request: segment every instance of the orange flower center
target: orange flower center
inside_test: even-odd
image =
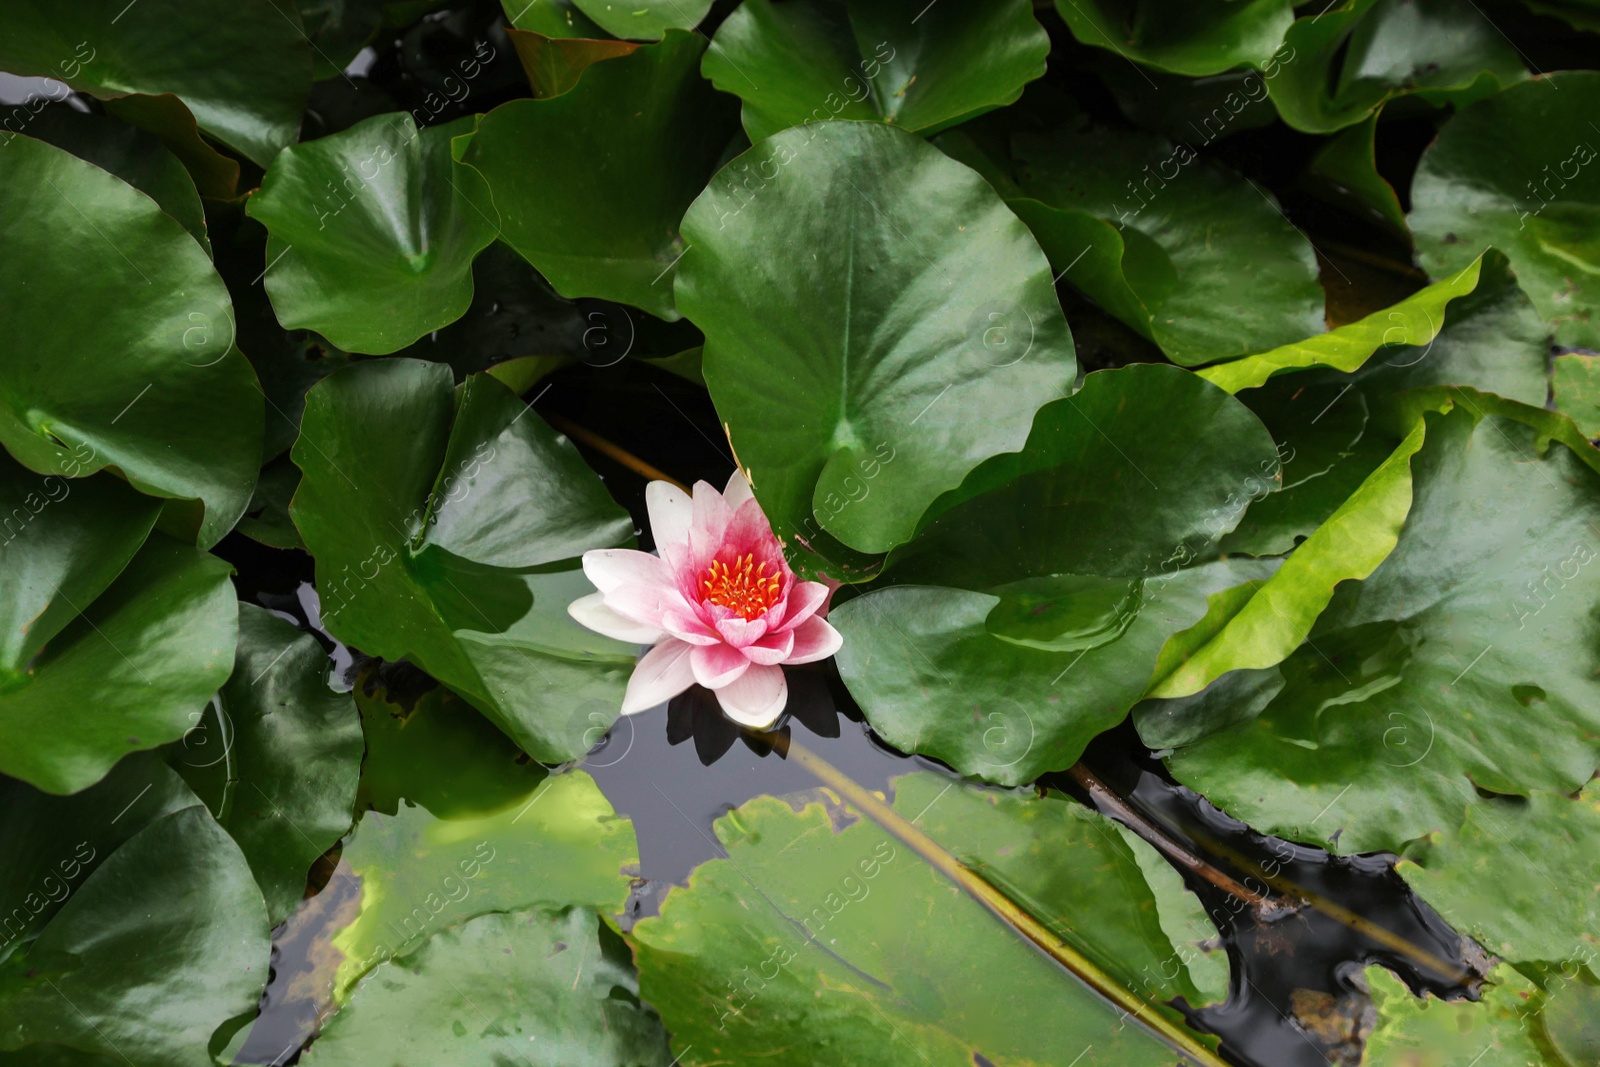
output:
[[[727,607],[746,620],[753,619],[768,609],[777,601],[782,579],[776,569],[768,575],[769,564],[765,562],[755,566],[752,553],[740,559],[736,559],[731,567],[719,561],[713,561],[701,580],[704,599],[712,604]]]

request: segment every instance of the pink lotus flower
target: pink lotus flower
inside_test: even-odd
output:
[[[786,705],[787,688],[781,664],[804,664],[829,657],[840,648],[843,638],[824,618],[831,590],[821,582],[797,581],[746,479],[736,470],[722,494],[704,481],[695,484],[692,498],[670,483],[655,480],[646,489],[646,503],[659,556],[626,549],[586,551],[583,570],[599,591],[570,604],[569,615],[587,628],[620,640],[654,645],[639,661],[627,687],[621,711],[625,716],[647,710],[698,683],[715,692],[724,714],[738,723],[762,730],[777,720]]]

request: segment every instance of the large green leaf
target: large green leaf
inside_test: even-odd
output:
[[[485,915],[440,933],[404,957],[383,964],[357,987],[348,1004],[333,1018],[302,1061],[312,1067],[402,1067],[421,1062],[470,1067],[497,1067],[513,1063],[534,1067],[667,1067],[672,1057],[655,1011],[637,1001],[637,982],[628,948],[586,909],[557,913],[535,910]]]
[[[1155,342],[1172,361],[1188,367],[1283,344],[1323,329],[1323,301],[1314,249],[1263,189],[1179,143],[1176,147],[1158,136],[1079,123],[1044,133],[1020,132],[1011,139],[1022,196],[1007,201],[1033,230],[1061,276],[1123,322]]]
[[[558,763],[587,751],[588,701],[615,716],[634,650],[584,630],[566,616],[566,605],[590,588],[578,569],[530,571],[627,540],[632,524],[570,444],[496,380],[474,375],[456,395],[449,366],[393,359],[352,364],[311,389],[293,458],[304,474],[290,514],[316,559],[323,623],[341,640],[387,660],[409,658],[477,706],[535,758]]]
[[[1336,10],[1320,8],[1293,23],[1283,41],[1292,56],[1267,83],[1270,96],[1285,121],[1296,129],[1314,133],[1328,133],[1365,120],[1394,97],[1414,92],[1429,102],[1467,104],[1528,75],[1515,46],[1471,0],[1347,0]]]
[[[452,160],[451,138],[472,129],[472,118],[418,131],[409,113],[377,115],[331,136],[288,148],[278,156],[247,206],[269,229],[265,283],[282,326],[315,330],[344,350],[379,354],[391,353],[460,318],[473,299],[472,260],[495,239],[498,225],[477,173]]]
[[[264,168],[282,146],[295,141],[311,80],[311,53],[294,5],[273,0],[202,0],[181,5],[127,3],[123,0],[81,0],[68,4],[40,4],[26,1],[6,6],[7,31],[0,49],[0,68],[15,74],[53,77],[98,98],[111,99],[137,94],[174,94],[193,114],[200,127]]]
[[[234,322],[227,292],[206,254],[180,224],[147,197],[116,177],[54,146],[17,136],[0,153],[0,185],[8,190],[0,210],[0,289],[15,295],[0,312],[0,329],[14,352],[0,364],[0,441],[19,461],[40,473],[77,477],[112,465],[137,488],[154,496],[201,502],[205,514],[184,515],[183,525],[196,527],[202,548],[218,542],[244,511],[260,460],[263,404],[253,370],[233,346]]]
[[[720,89],[743,99],[743,125],[753,142],[786,128],[829,118],[879,120],[930,133],[1017,100],[1025,84],[1043,75],[1050,42],[1026,0],[978,3],[962,0],[932,5],[910,20],[903,6],[884,0],[806,0],[777,4],[767,0],[747,0],[720,26],[703,62],[704,73]]]
[[[606,32],[616,37],[639,40],[660,40],[671,30],[692,30],[704,18],[711,6],[711,0],[570,0],[571,4]],[[546,0],[547,6],[554,6],[550,0]]]
[[[1129,60],[1171,72],[1195,76],[1217,74],[1240,65],[1264,66],[1278,49],[1294,18],[1288,0],[1247,0],[1231,3],[1195,3],[1190,0],[1056,0],[1056,8],[1080,43],[1108,49]]]
[[[564,297],[595,296],[632,304],[668,320],[679,317],[673,301],[672,272],[686,246],[677,233],[684,211],[704,186],[734,132],[732,100],[716,92],[698,73],[705,40],[693,33],[670,31],[662,42],[592,66],[570,91],[548,99],[511,101],[483,117],[463,157],[488,183],[502,228],[501,237],[535,266]]]
[[[1070,389],[1077,365],[1047,264],[1031,236],[982,178],[906,131],[872,122],[836,122],[788,130],[763,141],[723,169],[683,220],[689,248],[679,272],[678,297],[684,313],[705,331],[704,374],[735,451],[780,539],[814,545],[823,531],[859,552],[882,552],[909,539],[923,510],[985,458],[1021,446],[1038,406]],[[809,249],[805,256],[772,255],[773,248]]]
[[[1535,986],[1508,965],[1496,966],[1480,1002],[1444,1001],[1431,996],[1419,998],[1410,993],[1400,980],[1379,966],[1368,967],[1365,973],[1377,1017],[1361,1062],[1369,1067],[1454,1067],[1458,1064],[1471,1064],[1475,1067],[1532,1067],[1549,1062],[1532,1035],[1530,1024],[1540,998]]]
[[[1456,927],[1499,957],[1519,963],[1593,957],[1595,931],[1600,928],[1600,887],[1593,876],[1595,855],[1600,848],[1600,782],[1591,782],[1575,798],[1536,791],[1526,798],[1463,798],[1464,820],[1409,846],[1397,867],[1423,898]]]
[[[1457,272],[1492,244],[1505,252],[1521,283],[1562,344],[1600,347],[1600,236],[1600,167],[1595,166],[1597,137],[1589,121],[1600,108],[1600,72],[1570,70],[1521,83],[1465,108],[1448,123],[1420,160],[1411,193],[1413,209],[1409,217],[1421,265],[1435,277]]]
[[[501,807],[442,819],[407,803],[393,817],[367,811],[344,847],[338,878],[356,878],[360,887],[359,912],[334,936],[333,945],[343,955],[334,980],[333,998],[342,1003],[357,980],[385,960],[414,951],[426,937],[478,915],[539,905],[556,908],[576,905],[620,913],[629,891],[629,879],[637,875],[638,851],[631,823],[618,817],[587,773],[573,771],[553,777]]]
[[[226,563],[149,529],[155,517],[154,504],[104,474],[81,482],[33,475],[0,456],[0,503],[6,505],[6,542],[0,546],[0,702],[0,770],[53,793],[75,792],[99,780],[124,754],[174,741],[193,725],[205,703],[227,677],[234,644],[236,608]]]
[[[266,911],[243,854],[200,804],[194,804],[156,818],[114,851],[81,884],[35,940],[0,966],[0,1049],[13,1050],[59,1045],[103,1056],[132,1067],[213,1067],[207,1045],[219,1025],[254,1008],[267,979],[270,947]]]
[[[1395,549],[1364,583],[1344,585],[1304,646],[1281,665],[1287,685],[1257,718],[1175,751],[1168,762],[1178,779],[1264,832],[1336,845],[1341,851],[1395,850],[1421,835],[1458,825],[1477,788],[1517,796],[1535,790],[1571,793],[1589,779],[1600,760],[1595,713],[1600,690],[1588,636],[1599,569],[1594,524],[1600,516],[1600,476],[1570,450],[1519,422],[1491,414],[1476,420],[1467,396],[1450,415],[1428,414],[1424,447],[1412,458],[1413,503]]]
[[[994,790],[953,783],[946,776],[925,772],[894,779],[894,808],[1070,945],[1111,974],[1120,984],[1155,1004],[1183,995],[1192,1007],[1226,996],[1227,963],[1209,956],[1199,945],[1219,936],[1197,899],[1183,887],[1181,877],[1151,846],[1107,818],[1054,792],[1041,797],[1035,790]]]
[[[242,849],[265,896],[273,925],[284,920],[304,896],[308,869],[350,828],[363,752],[361,723],[350,696],[328,689],[329,659],[315,638],[262,608],[240,604],[239,639],[233,674],[199,724],[167,756],[172,767],[181,774]]]
[[[1552,361],[1551,380],[1552,399],[1557,409],[1571,418],[1580,430],[1588,437],[1600,436],[1600,357],[1578,353],[1557,355]]]
[[[1172,1061],[1176,1054],[1136,1023],[1131,1023],[938,875],[876,825],[813,800],[798,811],[778,798],[758,797],[716,821],[714,829],[728,857],[701,864],[684,887],[670,889],[659,916],[642,920],[633,930],[642,996],[660,1011],[681,1057],[693,1047],[696,1062],[764,1063],[784,1067],[843,1061],[868,1067],[924,1063],[938,1067],[971,1067],[975,1062],[1065,1064],[1090,1049],[1095,1064],[1147,1066]]]

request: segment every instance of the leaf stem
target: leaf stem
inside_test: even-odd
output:
[[[1227,1067],[1226,1063],[1199,1042],[1196,1037],[1157,1012],[1153,1006],[1124,987],[933,840],[858,783],[791,738],[787,747],[787,755],[914,851],[986,907],[992,913],[1128,1015],[1133,1016],[1199,1067]]]
[[[586,444],[648,480],[658,480],[667,482],[685,491],[691,491],[688,486],[600,435],[559,415],[545,414],[544,419],[557,429],[574,439]]]

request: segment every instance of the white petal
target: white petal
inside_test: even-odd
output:
[[[692,646],[668,637],[648,651],[639,661],[628,683],[621,711],[624,716],[646,711],[674,697],[689,687],[695,681],[689,659]]]
[[[737,511],[742,504],[753,498],[753,492],[749,483],[740,470],[736,469],[730,477],[723,494],[724,498],[732,509]]]
[[[569,616],[588,629],[617,640],[640,644],[653,644],[662,638],[662,632],[629,619],[617,613],[604,603],[605,594],[596,592],[575,601],[568,605]]]
[[[805,664],[828,658],[836,653],[842,645],[842,635],[826,620],[814,615],[793,630],[795,641],[790,657],[784,662],[792,664]]]
[[[723,712],[729,719],[754,729],[765,729],[778,719],[786,706],[787,684],[781,667],[752,664],[736,681],[714,691]]]
[[[686,543],[692,516],[692,501],[688,494],[670,483],[663,481],[653,481],[647,485],[645,495],[653,542],[659,547],[665,543]]]
[[[583,554],[582,564],[585,575],[604,594],[626,584],[651,585],[656,584],[671,584],[663,561],[654,555],[631,549],[589,550]]]

